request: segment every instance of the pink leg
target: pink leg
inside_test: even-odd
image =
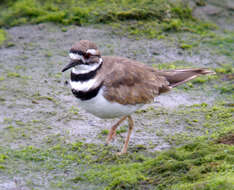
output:
[[[109,144],[112,139],[116,136],[116,130],[119,125],[128,117],[126,116],[125,116],[119,120],[116,124],[112,126],[110,130],[106,140],[106,144]]]
[[[128,117],[128,121],[129,127],[127,136],[125,140],[125,143],[123,147],[121,153],[120,151],[119,155],[124,154],[127,152],[128,145],[129,141],[133,128],[134,124],[132,119],[131,116],[126,116]]]

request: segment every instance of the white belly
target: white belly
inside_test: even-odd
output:
[[[78,101],[80,106],[85,110],[90,113],[91,113],[96,116],[102,118],[110,118],[119,117],[127,115],[129,115],[137,110],[143,106],[143,104],[131,105],[124,105],[114,102],[110,102],[104,98],[103,93],[103,88],[101,88],[96,96],[90,100],[82,101],[79,98]]]

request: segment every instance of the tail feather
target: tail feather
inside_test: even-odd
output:
[[[205,68],[200,68],[198,69],[185,69],[171,70],[161,71],[157,71],[158,74],[165,77],[169,83],[169,87],[173,88],[179,85],[186,83],[186,82],[191,80],[199,76],[204,75],[210,74],[214,74],[216,73],[212,71]]]

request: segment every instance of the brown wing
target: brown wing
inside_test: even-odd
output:
[[[155,74],[155,70],[152,68],[140,63],[134,61],[129,59],[118,57],[103,57],[103,63],[105,64],[103,72],[106,73],[105,76],[103,85],[105,86],[104,93],[105,98],[110,101],[116,101],[121,104],[135,104],[148,103],[153,101],[155,96],[162,92],[169,90],[168,83],[164,76],[160,76]]]

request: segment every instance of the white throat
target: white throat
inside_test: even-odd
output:
[[[83,74],[88,73],[97,69],[102,63],[102,58],[99,58],[99,62],[98,63],[88,64],[90,65],[81,64],[76,66],[72,68],[72,72],[76,74]]]

